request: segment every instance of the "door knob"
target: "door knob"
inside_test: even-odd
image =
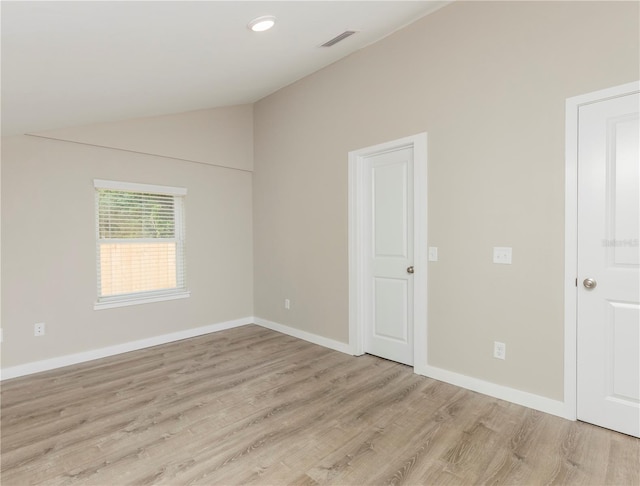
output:
[[[583,283],[584,287],[588,289],[594,289],[597,285],[597,284],[596,280],[589,278],[588,278],[583,281]]]
[[[414,273],[414,268],[413,266],[409,266],[407,269],[407,273],[412,274]]]

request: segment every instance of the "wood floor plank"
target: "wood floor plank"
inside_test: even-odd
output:
[[[633,443],[627,440],[625,436],[619,437],[614,436],[607,442],[610,442],[609,454],[607,458],[607,466],[603,483],[606,484],[640,484],[640,440]],[[605,435],[609,435],[609,431],[604,431]]]
[[[476,484],[528,484],[639,485],[640,440],[587,424],[565,420],[413,374],[411,368],[372,356],[352,357],[256,326],[246,326],[4,382],[1,386],[1,452],[0,479],[3,485],[127,485],[248,484],[259,485]]]

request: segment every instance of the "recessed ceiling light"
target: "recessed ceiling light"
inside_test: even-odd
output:
[[[248,25],[249,29],[255,32],[262,32],[271,29],[275,25],[276,19],[274,16],[262,16],[252,20]]]

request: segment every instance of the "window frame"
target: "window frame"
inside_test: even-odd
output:
[[[98,310],[126,306],[165,301],[190,297],[190,292],[187,288],[186,279],[185,206],[186,188],[97,179],[94,179],[96,259],[96,301],[94,305],[94,310]],[[175,237],[170,240],[175,240],[177,245],[176,264],[176,273],[182,276],[183,287],[137,292],[124,293],[116,295],[104,296],[100,295],[101,291],[101,274],[100,245],[105,241],[100,239],[99,200],[99,190],[111,190],[150,194],[169,195],[174,197],[174,225]],[[152,239],[139,238],[130,240],[141,242],[155,242],[168,241],[164,238]],[[114,243],[126,241],[121,239],[114,238]]]

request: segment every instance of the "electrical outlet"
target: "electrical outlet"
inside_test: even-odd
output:
[[[506,344],[501,342],[495,341],[494,342],[494,348],[493,357],[498,359],[505,360],[506,356]]]
[[[45,323],[36,323],[34,326],[34,336],[41,336],[45,335]]]
[[[3,341],[3,330],[4,329],[0,328],[0,343],[4,342]]]
[[[290,310],[291,304],[290,299],[285,299],[284,302],[284,307],[286,310]]]
[[[493,247],[493,263],[498,264],[512,264],[512,247]]]

